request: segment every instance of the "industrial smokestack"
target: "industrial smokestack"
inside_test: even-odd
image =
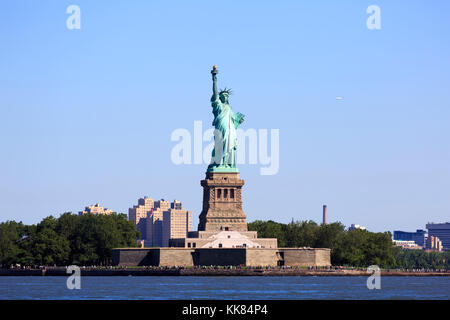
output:
[[[327,205],[323,205],[323,223],[324,225],[327,224]]]

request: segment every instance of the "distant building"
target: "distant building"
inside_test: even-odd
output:
[[[163,229],[163,215],[164,211],[162,211],[159,207],[151,210],[151,211],[146,220],[146,232],[145,236],[146,246],[155,247],[162,247],[163,245],[162,241]]]
[[[425,247],[425,243],[427,238],[427,232],[424,230],[419,230],[419,229],[415,231],[417,232],[408,232],[395,230],[393,235],[393,239],[395,240],[404,241],[414,241],[418,246]]]
[[[171,204],[171,208],[174,209],[182,209],[182,205],[181,201],[177,200],[174,200]]]
[[[101,206],[97,203],[97,204],[86,207],[84,211],[80,211],[79,214],[80,215],[90,214],[99,215],[109,215],[113,213],[114,211],[103,207]]]
[[[393,240],[394,245],[400,247],[404,249],[415,249],[419,250],[424,248],[422,246],[418,246],[415,242],[415,241],[410,240],[406,241],[400,240]]]
[[[147,231],[146,226],[146,220],[148,215],[154,207],[154,200],[147,197],[138,199],[138,205],[133,206],[133,208],[129,208],[129,221],[133,222],[137,227],[141,234],[141,239],[145,239]]]
[[[447,223],[429,223],[425,226],[428,230],[428,236],[431,237],[431,236],[436,237],[442,242],[443,250],[450,250],[450,222],[445,222]]]
[[[358,225],[359,224],[352,224],[349,228],[349,230],[366,230],[366,227]]]
[[[169,201],[166,201],[163,199],[159,200],[154,202],[154,209],[159,208],[163,211],[165,211],[169,209],[170,208],[170,204]],[[181,207],[181,203],[180,201],[180,205]]]
[[[426,242],[426,249],[430,251],[437,251],[439,252],[443,250],[443,248],[442,241],[438,238],[433,236],[429,236]]]
[[[178,239],[187,237],[188,232],[192,231],[192,212],[182,209],[182,203],[176,199],[171,203],[163,199],[155,201],[153,199],[145,197],[138,200],[138,205],[129,209],[129,220],[136,224],[137,228],[141,233],[141,239],[145,241],[145,247],[170,247],[172,239]]]
[[[192,232],[192,212],[181,209],[171,209],[163,213],[163,217],[162,230],[163,228],[162,237],[162,246],[164,247],[173,246],[171,242],[177,239],[183,239],[188,236],[188,232]]]

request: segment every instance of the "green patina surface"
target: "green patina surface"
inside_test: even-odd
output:
[[[236,165],[236,159],[237,141],[236,130],[240,124],[244,121],[244,115],[240,113],[234,113],[230,105],[228,100],[231,93],[230,89],[224,89],[219,92],[217,88],[217,77],[218,71],[214,65],[212,72],[213,86],[213,94],[211,98],[212,111],[214,116],[214,119],[212,124],[215,128],[214,138],[215,142],[215,146],[212,152],[212,159],[207,171],[210,172],[238,172]]]
[[[210,172],[217,172],[228,173],[232,173],[239,172],[238,168],[234,167],[219,166],[209,165],[207,171]]]

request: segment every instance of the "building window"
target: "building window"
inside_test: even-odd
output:
[[[191,243],[188,243],[188,248],[192,247],[191,246]]]
[[[218,246],[220,248],[222,248],[222,244],[220,242]]]
[[[217,198],[220,199],[221,197],[221,189],[217,189]]]
[[[192,247],[195,248],[196,247],[196,243],[192,243]]]
[[[228,195],[228,189],[224,189],[224,198],[226,199]]]
[[[230,189],[230,198],[234,198],[234,189]]]

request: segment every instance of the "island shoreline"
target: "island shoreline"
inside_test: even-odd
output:
[[[95,268],[80,268],[81,276],[369,276],[373,274],[363,270],[336,270],[332,269],[319,270],[297,269],[293,268],[283,269],[260,269],[256,268],[252,269],[241,269],[237,268],[229,269],[205,269],[201,268],[153,269],[141,268],[143,269],[119,268],[115,269]],[[69,276],[64,267],[37,269],[0,269],[0,276]],[[381,271],[381,276],[396,276],[433,277],[450,276],[450,271],[422,271]]]

